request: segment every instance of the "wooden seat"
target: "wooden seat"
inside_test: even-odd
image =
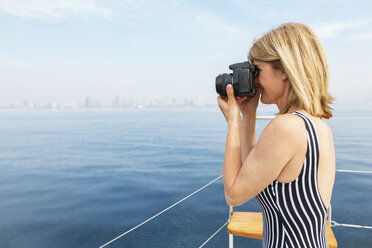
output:
[[[258,239],[262,239],[263,224],[262,213],[260,212],[233,212],[229,223],[227,229],[230,234],[240,236],[254,238]],[[326,227],[327,237],[328,243],[330,248],[337,248],[337,241],[329,224],[327,220]]]

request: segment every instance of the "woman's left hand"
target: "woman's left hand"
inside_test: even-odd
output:
[[[240,123],[241,121],[240,108],[238,104],[234,95],[234,90],[231,84],[228,84],[226,87],[227,97],[218,96],[217,100],[221,111],[223,114],[227,122],[230,123],[235,122]]]

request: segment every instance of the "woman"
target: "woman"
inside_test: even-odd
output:
[[[328,91],[328,64],[321,43],[313,31],[307,26],[297,23],[285,23],[267,33],[255,42],[249,52],[249,61],[257,66],[260,71],[256,79],[258,93],[251,99],[234,97],[233,87],[227,86],[228,98],[218,97],[218,104],[228,123],[228,129],[223,170],[223,179],[227,204],[235,206],[243,204],[255,196],[262,207],[264,225],[263,234],[263,247],[328,247],[325,225],[335,177],[335,156],[332,132],[323,119],[333,117],[329,106],[333,100]],[[255,131],[256,111],[260,95],[263,104],[276,104],[279,110],[278,114],[265,128],[256,143]]]

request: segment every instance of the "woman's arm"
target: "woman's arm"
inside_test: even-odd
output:
[[[240,128],[240,132],[241,150],[241,161],[243,162],[252,149],[256,144],[256,136],[255,132],[256,120],[256,111],[245,114],[243,114],[242,121]]]
[[[269,123],[262,133],[258,142],[253,147],[242,163],[241,158],[241,139],[240,134],[242,122],[240,115],[240,110],[233,93],[233,88],[227,88],[228,97],[227,101],[219,97],[218,101],[220,108],[228,123],[228,128],[223,169],[223,179],[225,190],[226,201],[231,205],[241,205],[258,194],[272,182],[277,179],[285,165],[294,157],[296,146],[296,135],[293,131],[294,127],[286,116],[278,116]]]
[[[236,159],[237,155],[233,145],[236,143],[234,133],[238,132],[233,125],[229,126],[228,130],[223,171],[223,175],[226,201],[230,205],[237,206],[242,204],[254,197],[267,187],[272,182],[278,178],[282,170],[289,161],[295,156],[298,142],[298,135],[296,138],[296,132],[293,132],[295,128],[287,116],[278,116],[269,123],[262,133],[257,143],[241,164]]]
[[[253,98],[243,97],[244,98],[237,97],[237,102],[239,106],[240,110],[242,114],[242,120],[240,129],[241,149],[241,160],[243,162],[256,143],[255,127],[256,125],[256,113],[258,105],[259,99],[259,94],[257,93]]]

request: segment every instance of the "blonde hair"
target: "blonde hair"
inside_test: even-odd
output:
[[[263,35],[262,37],[255,41],[249,53],[248,58],[250,62],[257,61],[270,62],[275,69],[281,70],[287,74],[290,85],[288,100],[285,108],[280,111],[280,114],[285,113],[292,107],[302,108],[312,115],[318,117],[329,118],[333,116],[330,105],[334,99],[328,92],[329,78],[328,63],[322,46],[320,41],[316,35],[308,26],[298,23],[285,23]]]

